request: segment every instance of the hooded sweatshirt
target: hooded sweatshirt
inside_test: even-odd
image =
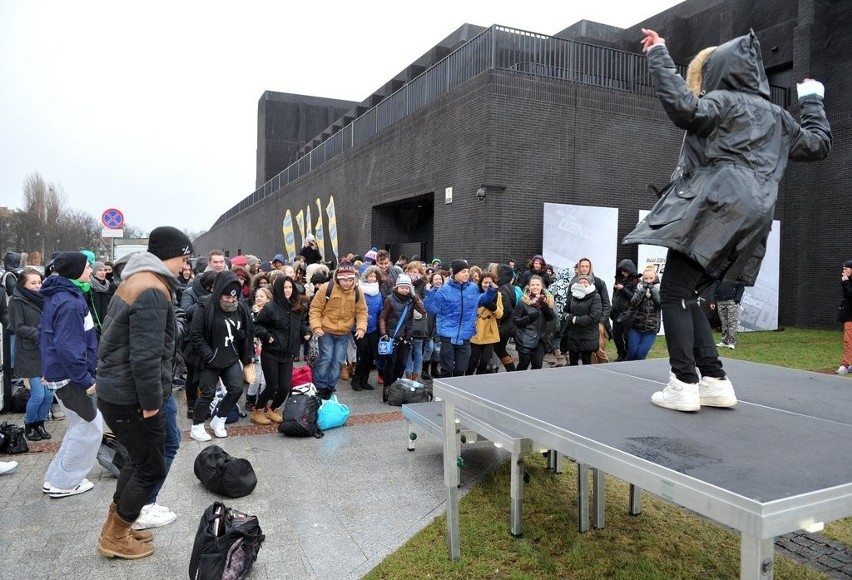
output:
[[[54,274],[45,280],[40,291],[45,297],[40,328],[39,346],[41,355],[43,376],[49,382],[71,381],[81,388],[87,389],[95,383],[94,375],[98,364],[97,350],[98,342],[94,323],[82,291],[67,278]]]
[[[220,298],[228,286],[239,285],[236,274],[229,270],[225,270],[216,275],[212,291],[209,295],[199,300],[197,309],[192,319],[190,335],[193,350],[197,356],[202,368],[226,369],[238,361],[245,365],[252,361],[254,350],[253,340],[254,327],[250,311],[242,301],[237,300],[237,309],[232,312],[225,312],[220,306]]]
[[[122,281],[109,304],[104,320],[100,346],[97,388],[99,398],[116,405],[137,406],[144,410],[159,409],[171,393],[176,328],[174,303],[177,280],[158,257],[148,251],[131,254],[121,275]]]

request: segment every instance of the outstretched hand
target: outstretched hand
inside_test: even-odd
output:
[[[665,44],[665,38],[660,37],[658,33],[650,29],[644,29],[644,28],[640,30],[645,36],[641,42],[643,47],[643,52],[647,52],[651,47],[660,44]]]

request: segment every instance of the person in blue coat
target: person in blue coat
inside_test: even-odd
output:
[[[469,281],[470,275],[468,263],[464,260],[454,260],[451,265],[452,276],[438,290],[427,284],[424,303],[427,312],[437,317],[436,333],[441,340],[440,361],[443,377],[464,375],[468,365],[470,356],[470,339],[475,335],[478,307],[496,303],[496,289],[490,288],[480,293],[477,285]]]
[[[42,364],[43,383],[46,388],[54,390],[70,422],[58,451],[48,467],[44,480],[43,491],[53,498],[62,498],[89,491],[94,485],[85,477],[94,465],[103,434],[103,419],[94,402],[98,339],[95,325],[85,297],[92,269],[85,255],[79,252],[62,252],[53,262],[54,273],[45,280],[40,291],[45,298],[40,327],[39,345]]]

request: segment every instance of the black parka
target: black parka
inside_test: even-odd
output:
[[[788,161],[810,161],[824,159],[830,153],[832,138],[821,96],[811,95],[800,98],[801,125],[787,111],[769,101],[769,87],[757,38],[750,34],[732,40],[714,49],[697,70],[702,77],[690,86],[701,87],[699,94],[689,91],[663,44],[649,49],[647,59],[658,97],[670,119],[686,132],[673,187],[667,189],[651,211],[624,240],[624,244],[646,244],[662,246],[681,252],[699,263],[710,276],[754,285],[764,254],[780,183]]]
[[[261,357],[266,357],[279,361],[291,360],[302,344],[302,337],[312,333],[306,321],[307,310],[307,299],[296,292],[294,283],[294,293],[291,301],[286,300],[283,293],[284,281],[293,279],[278,276],[273,284],[273,300],[265,305],[255,319],[254,335],[261,340],[262,348]],[[271,336],[273,341],[269,342]]]

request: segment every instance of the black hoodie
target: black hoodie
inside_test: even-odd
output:
[[[253,343],[254,327],[250,312],[243,302],[238,300],[236,312],[226,312],[220,307],[219,299],[229,285],[239,283],[236,275],[228,269],[216,275],[212,292],[198,301],[196,312],[192,319],[190,338],[193,349],[201,368],[226,369],[238,361],[245,365],[252,361],[254,349]]]
[[[630,301],[636,288],[638,280],[640,276],[633,261],[629,259],[623,259],[619,263],[616,269],[615,276],[615,283],[624,286],[620,290],[613,287],[612,304],[610,315],[611,319],[615,320],[619,314],[628,310],[630,306]],[[621,273],[625,271],[629,274],[626,277]]]

